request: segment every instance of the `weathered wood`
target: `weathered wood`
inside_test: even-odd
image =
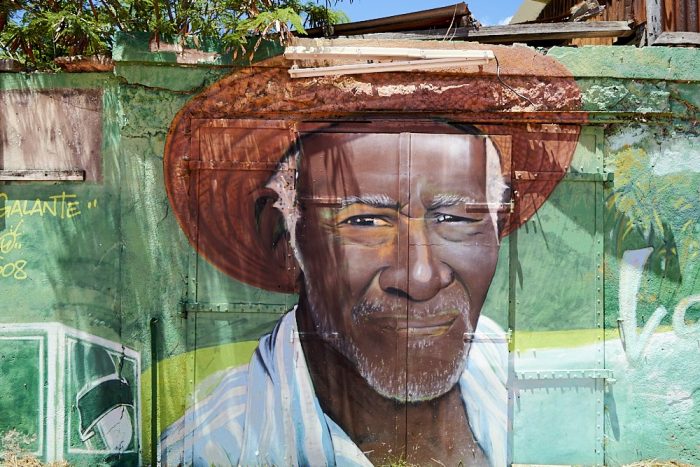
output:
[[[596,21],[594,22],[569,22],[542,24],[512,25],[483,27],[478,31],[468,31],[467,38],[483,41],[488,40],[503,42],[526,40],[550,40],[580,38],[607,37],[621,37],[630,35],[634,32],[627,21]]]
[[[700,32],[700,28],[699,7],[700,7],[697,0],[695,1],[688,1],[687,10],[687,26],[686,31],[691,32]]]
[[[76,55],[74,56],[70,56],[58,57],[54,59],[54,63],[64,71],[69,72],[111,72],[114,68],[114,63],[110,56],[100,55],[88,56]]]
[[[369,39],[404,39],[427,40],[443,39],[477,41],[485,43],[496,43],[562,40],[577,38],[610,37],[625,37],[633,34],[633,30],[627,21],[596,21],[594,22],[570,22],[552,23],[518,24],[482,27],[478,30],[471,30],[464,28],[445,29],[425,31],[413,31],[398,33],[385,33],[367,34],[362,37]]]
[[[662,31],[662,11],[661,0],[646,0],[646,16],[647,20],[646,25],[646,41],[648,45],[653,45],[656,40]]]
[[[30,169],[28,170],[0,170],[0,181],[85,181],[85,170],[42,170]]]
[[[694,32],[664,32],[658,36],[652,45],[659,46],[686,45],[696,46],[700,46],[700,33]]]
[[[673,31],[677,30],[676,26],[677,20],[676,22],[675,6],[678,2],[678,0],[663,0],[662,11],[663,9],[664,15],[663,28],[668,31]]]
[[[22,71],[22,65],[17,61],[13,59],[0,59],[0,72],[18,72]]]
[[[0,138],[0,168],[6,171],[30,169],[47,172],[81,169],[85,171],[86,180],[96,182],[101,181],[103,174],[102,151],[103,137],[103,89],[64,89],[59,87],[54,89],[21,89],[0,91],[0,120],[3,132]]]

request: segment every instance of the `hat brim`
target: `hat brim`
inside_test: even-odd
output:
[[[514,209],[506,218],[500,235],[506,236],[531,217],[546,200],[568,170],[585,114],[580,113],[580,93],[572,77],[561,64],[528,48],[492,46],[502,66],[498,77],[494,70],[444,70],[408,73],[402,72],[319,78],[291,79],[287,72],[289,63],[281,58],[271,59],[253,68],[237,71],[214,84],[186,104],[173,121],[167,139],[164,160],[164,171],[167,194],[181,228],[200,255],[231,277],[256,287],[279,292],[296,291],[299,272],[285,233],[282,216],[273,206],[277,194],[265,186],[285,153],[295,142],[298,123],[311,121],[334,120],[438,119],[472,124],[488,135],[501,135],[493,138],[503,158],[502,163],[514,197]],[[510,88],[527,97],[518,96]]]

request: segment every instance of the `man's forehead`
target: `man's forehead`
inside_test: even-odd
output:
[[[395,147],[400,144],[410,144],[410,142],[427,142],[448,151],[457,150],[466,146],[475,150],[484,145],[484,141],[489,137],[485,135],[455,132],[375,132],[337,131],[321,131],[301,134],[300,142],[303,149],[306,153],[313,154],[317,153],[354,154],[360,149],[372,148],[376,151],[390,147]]]
[[[321,133],[307,136],[301,139],[301,159],[302,191],[344,197],[372,193],[383,193],[395,199],[402,199],[410,184],[419,181],[427,191],[441,194],[459,196],[473,196],[473,191],[479,192],[483,190],[485,174],[485,137],[480,135],[459,134],[403,133]]]

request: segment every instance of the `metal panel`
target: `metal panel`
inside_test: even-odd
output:
[[[412,292],[418,289],[422,294],[428,288],[415,277],[408,284],[409,295],[443,306],[456,306],[462,315],[468,316],[467,329],[460,335],[451,335],[460,322],[456,319],[448,330],[426,338],[415,333],[407,338],[409,356],[416,352],[416,348],[432,346],[430,356],[409,358],[406,368],[409,381],[421,382],[446,393],[432,402],[435,411],[450,405],[450,423],[448,429],[438,424],[438,416],[430,423],[420,411],[426,404],[409,405],[406,422],[408,459],[415,459],[418,464],[430,462],[446,465],[462,462],[478,466],[489,461],[498,464],[505,461],[501,453],[492,451],[500,448],[498,439],[487,440],[487,426],[505,430],[507,405],[505,397],[505,369],[496,356],[505,356],[510,333],[501,329],[506,323],[506,308],[493,300],[488,307],[484,305],[488,293],[508,270],[508,255],[499,255],[501,244],[499,232],[500,219],[509,216],[514,210],[509,190],[511,168],[510,137],[495,134],[478,136],[436,134],[410,134],[410,148],[409,199],[435,200],[449,192],[453,198],[463,197],[453,205],[436,203],[423,214],[424,219],[417,219],[420,209],[412,214],[408,235],[407,262],[413,267],[420,262],[439,278],[449,269],[454,282],[435,285],[434,295],[420,297]],[[469,368],[467,372],[458,374],[459,382],[455,387],[448,386],[450,363],[461,349],[468,349],[468,355],[459,356]],[[408,300],[408,318],[415,321],[422,304]],[[489,163],[499,160],[490,143],[499,139],[501,154],[498,174]],[[431,216],[447,216],[446,224],[430,225]],[[429,447],[420,442],[420,438],[432,440]],[[457,147],[458,158],[449,158]],[[478,387],[486,381],[494,386]],[[481,144],[487,154],[478,152]],[[473,328],[478,317],[480,324]]]
[[[272,192],[253,192],[249,179],[265,180],[277,169],[280,158],[292,143],[294,135],[284,122],[218,119],[192,120],[193,132],[188,156],[181,163],[179,170],[188,180],[190,202],[193,210],[189,226],[195,245],[188,257],[188,272],[181,309],[185,324],[187,353],[182,364],[182,383],[170,397],[185,404],[184,434],[186,447],[182,461],[186,464],[191,461],[195,446],[194,441],[201,428],[196,418],[207,408],[206,399],[220,382],[248,364],[261,336],[268,334],[279,320],[296,302],[295,296],[285,293],[294,282],[297,272],[291,253],[282,252],[280,265],[252,265],[249,258],[227,254],[225,237],[240,235],[237,216],[259,215],[257,199],[264,199],[260,207],[271,208]],[[228,273],[237,267],[245,277],[272,270],[278,273],[279,280],[260,278],[257,287],[230,279]],[[260,237],[258,244],[269,248],[276,239]],[[282,288],[281,293],[269,292],[278,285]],[[239,209],[238,213],[227,211],[226,206]],[[258,217],[258,223],[270,220]]]
[[[475,440],[466,417],[490,416],[481,405],[468,415],[461,395],[463,363],[467,360],[465,341],[472,341],[472,355],[489,352],[481,347],[506,346],[508,333],[473,333],[473,326],[480,312],[496,266],[498,245],[497,216],[510,213],[513,205],[486,197],[486,157],[466,150],[471,143],[486,149],[487,137],[465,134],[456,127],[432,124],[410,128],[377,123],[353,134],[332,128],[322,137],[301,133],[302,168],[299,182],[305,237],[298,240],[307,273],[306,281],[318,288],[309,296],[330,322],[300,335],[323,410],[344,429],[363,451],[371,452],[370,459],[387,462],[406,461],[421,464],[433,459],[450,464],[455,457],[472,462],[485,462],[485,455]],[[366,381],[352,380],[331,350],[343,354]],[[447,430],[444,417],[435,418],[434,411],[450,414]],[[347,354],[343,342],[354,344],[354,353]],[[339,318],[329,310],[336,309],[353,320]],[[488,375],[492,370],[484,366],[476,370]],[[323,372],[313,370],[323,361]],[[329,232],[335,240],[326,244]]]
[[[322,127],[300,132],[301,159],[299,179],[300,235],[296,240],[304,262],[308,304],[302,306],[297,321],[315,324],[302,327],[301,341],[317,395],[325,413],[343,428],[361,449],[388,462],[406,458],[406,406],[379,395],[378,390],[399,398],[406,395],[406,362],[408,357],[405,337],[395,328],[398,323],[407,321],[406,281],[398,275],[388,279],[379,272],[381,267],[392,269],[405,260],[405,232],[397,226],[397,204],[408,198],[408,181],[407,137],[382,125],[356,124],[333,128]],[[386,296],[380,292],[387,287],[397,292]]]
[[[246,257],[237,258],[218,249],[226,236],[236,234],[237,221],[234,214],[225,211],[225,203],[217,201],[224,198],[233,199],[245,193],[247,173],[264,180],[272,174],[278,166],[280,158],[293,142],[293,134],[284,122],[274,121],[211,119],[207,120],[193,120],[193,141],[190,158],[182,169],[190,176],[193,195],[209,199],[211,203],[198,203],[198,209],[208,209],[208,212],[198,212],[194,220],[197,229],[208,234],[199,236],[197,248],[202,254],[193,253],[190,264],[185,312],[213,309],[217,311],[249,311],[255,306],[274,307],[276,311],[285,311],[290,309],[296,301],[293,296],[285,293],[271,294],[262,289],[231,280],[224,273],[233,267],[245,271],[244,277],[256,274],[256,269],[268,270],[274,268],[283,272],[279,286],[283,289],[294,283],[297,272],[290,251],[285,253],[280,265],[265,265],[249,264]],[[274,290],[276,283],[259,284],[269,290]],[[256,215],[257,213],[245,211],[238,215]],[[264,238],[268,245],[277,240]],[[212,255],[219,268],[212,266]],[[243,205],[246,200],[237,200]],[[295,179],[292,172],[289,179]],[[228,304],[222,310],[222,303]]]
[[[598,161],[586,160],[566,176],[563,202],[576,193],[574,206],[552,206],[565,214],[537,214],[521,227],[538,210],[569,165],[571,152],[562,158],[572,133],[555,125],[538,128],[491,125],[486,136],[469,125],[429,122],[311,123],[299,125],[297,135],[283,122],[193,120],[193,145],[178,169],[187,180],[196,211],[190,215],[190,238],[195,240],[181,310],[186,321],[187,362],[183,394],[188,406],[205,399],[214,388],[248,362],[260,336],[270,331],[298,299],[290,294],[274,293],[277,278],[281,291],[290,292],[290,283],[301,287],[299,308],[294,308],[297,330],[274,338],[287,340],[306,357],[293,360],[297,374],[309,374],[320,406],[374,462],[441,462],[502,463],[527,459],[517,450],[528,430],[511,429],[523,412],[549,403],[546,392],[522,397],[527,389],[540,390],[517,354],[518,328],[530,324],[542,286],[532,261],[549,251],[549,233],[562,237],[561,227],[579,226],[579,238],[590,239],[596,228],[585,207],[593,206],[591,188],[606,178]],[[237,238],[236,215],[257,215],[274,205],[281,213],[304,266],[303,282],[290,251],[280,250],[280,264],[253,264],[245,257],[227,257],[218,240],[230,232]],[[556,380],[586,392],[604,377],[597,372],[596,360],[586,359],[578,368],[594,372],[592,379],[572,374]],[[246,245],[262,245],[271,252],[289,238],[242,238]],[[255,210],[217,210],[221,196],[241,204],[255,202]],[[198,408],[186,411],[186,437],[194,435]],[[578,271],[561,275],[555,260],[546,274],[570,283]],[[254,287],[230,280],[231,267]],[[257,188],[243,186],[245,178],[255,178]],[[586,147],[597,153],[595,136]],[[591,257],[588,243],[580,257]],[[490,380],[486,389],[479,381]]]
[[[511,238],[511,324],[514,330],[511,359],[512,429],[512,461],[516,463],[602,465],[604,461],[603,398],[606,385],[614,382],[614,375],[604,368],[602,283],[603,261],[603,183],[612,177],[603,172],[601,131],[586,130],[580,137],[579,148],[569,172],[550,198],[549,202]],[[546,450],[536,449],[544,443]],[[533,417],[537,417],[537,423],[530,423]]]

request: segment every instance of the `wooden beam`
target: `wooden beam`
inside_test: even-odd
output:
[[[611,37],[624,37],[632,35],[634,32],[627,21],[594,21],[590,22],[570,22],[550,23],[518,24],[482,27],[478,30],[470,30],[466,28],[461,28],[395,33],[385,33],[367,34],[361,37],[376,39],[401,39],[434,40],[439,39],[477,41],[484,43],[503,43],[518,42],[564,40],[578,38]]]
[[[0,170],[0,181],[85,181],[85,170],[38,170],[32,169],[30,170]]]
[[[662,33],[662,9],[661,0],[646,0],[646,16],[647,20],[646,25],[646,41],[648,45],[653,45],[657,38]]]
[[[22,71],[22,65],[17,61],[13,59],[0,59],[0,72],[18,72]]]
[[[700,33],[696,32],[662,32],[653,43],[654,46],[666,46],[681,45],[700,46]]]

